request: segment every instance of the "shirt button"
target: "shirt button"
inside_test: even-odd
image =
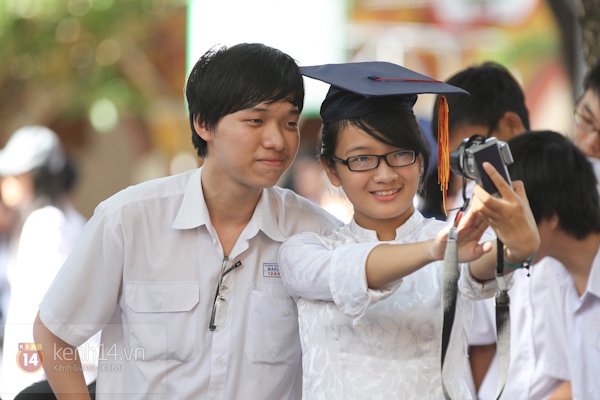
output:
[[[224,359],[222,357],[218,357],[216,360],[219,365],[222,365],[224,363]]]
[[[287,316],[291,313],[287,310],[285,310],[284,312],[283,310],[283,315]]]

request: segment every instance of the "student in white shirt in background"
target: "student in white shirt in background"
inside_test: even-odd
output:
[[[481,64],[471,66],[452,75],[445,82],[463,89],[469,92],[469,97],[451,93],[447,95],[448,106],[451,111],[448,116],[449,146],[451,151],[455,151],[463,141],[476,134],[495,138],[501,141],[506,141],[530,129],[529,113],[525,101],[525,95],[519,83],[507,68],[495,62],[488,61]],[[443,210],[442,194],[438,188],[437,176],[433,173],[427,177],[424,191],[418,208],[426,216],[444,220],[448,219]],[[448,191],[447,210],[460,208],[463,203],[461,178],[451,171]],[[431,117],[432,134],[437,142],[438,108],[436,101]],[[467,190],[468,198],[472,196],[472,189],[475,183],[471,182]]]
[[[598,191],[592,189],[597,185],[597,179],[591,165],[581,151],[565,136],[551,131],[529,132],[509,141],[516,162],[508,167],[512,176],[523,181],[539,231],[541,242],[535,258],[541,262],[534,265],[533,269],[539,268],[538,275],[545,275],[549,288],[535,300],[543,302],[544,306],[537,318],[546,328],[540,333],[539,342],[545,345],[543,349],[534,348],[530,350],[538,353],[544,373],[571,384],[562,385],[563,392],[558,392],[549,398],[584,400],[596,398],[600,392],[600,204]]]
[[[38,306],[44,294],[72,249],[85,223],[85,219],[72,205],[69,199],[77,179],[77,171],[72,160],[67,157],[55,132],[43,126],[26,126],[16,130],[0,153],[0,188],[4,204],[16,212],[23,224],[13,244],[14,249],[7,272],[11,290],[5,329],[2,366],[0,377],[0,397],[4,400],[11,399],[23,389],[36,381],[43,380],[45,376],[41,368],[42,359],[30,358],[28,353],[19,352],[21,344],[30,344],[34,342],[32,332]],[[95,379],[97,359],[87,359],[86,376],[88,383]]]
[[[301,354],[296,305],[281,283],[277,255],[281,242],[294,233],[309,231],[325,234],[342,223],[313,203],[291,191],[274,186],[295,159],[299,142],[298,123],[304,100],[304,82],[295,61],[287,54],[263,44],[241,44],[209,50],[197,61],[188,78],[186,88],[192,140],[200,158],[204,158],[203,167],[173,176],[154,180],[124,189],[99,205],[85,228],[77,245],[41,304],[33,336],[47,348],[55,347],[66,353],[101,329],[105,355],[100,362],[96,391],[96,399],[230,400],[247,398],[294,400],[301,399]],[[44,368],[58,398],[89,398],[76,360],[47,358]]]

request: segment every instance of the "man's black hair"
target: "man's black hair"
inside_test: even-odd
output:
[[[525,103],[525,95],[520,85],[507,68],[495,62],[490,61],[461,70],[445,82],[469,91],[470,96],[451,94],[446,95],[449,111],[449,132],[451,136],[454,128],[459,124],[476,125],[487,127],[487,132],[479,132],[484,135],[488,134],[495,130],[499,121],[506,112],[511,111],[519,116],[526,130],[530,129],[529,113]],[[429,174],[426,179],[423,202],[420,209],[424,216],[446,219],[442,208],[442,196],[437,179],[437,174]],[[433,137],[437,142],[438,110],[438,103],[436,100],[433,112],[431,124]],[[449,149],[453,151],[457,149]]]
[[[470,125],[481,125],[487,127],[489,132],[493,131],[501,118],[506,112],[511,111],[519,116],[526,131],[530,129],[529,113],[525,103],[525,95],[519,83],[505,66],[489,61],[476,66],[470,67],[459,72],[448,79],[446,83],[459,87],[468,91],[471,96],[465,96],[454,94],[447,94],[449,113],[449,130],[451,135],[453,127],[460,123],[466,123]],[[437,140],[437,102],[436,100],[432,118],[433,137]]]
[[[508,166],[511,179],[523,181],[531,209],[537,224],[546,218],[551,218],[555,213],[558,217],[560,229],[579,240],[594,232],[600,232],[600,202],[597,187],[597,179],[592,166],[583,153],[565,136],[553,131],[533,131],[514,137],[508,142],[515,162]]]
[[[585,91],[590,90],[597,96],[600,97],[600,61],[594,65],[586,74],[584,78],[583,86]]]
[[[304,88],[303,79],[294,59],[279,50],[257,43],[245,43],[232,46],[209,50],[197,62],[189,75],[185,92],[188,105],[189,117],[192,133],[192,141],[200,157],[205,157],[207,153],[206,142],[199,137],[194,127],[194,119],[212,131],[223,116],[254,106],[263,102],[272,103],[282,100],[288,101],[302,111],[304,99]]]

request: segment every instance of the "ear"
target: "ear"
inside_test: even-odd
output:
[[[196,132],[204,141],[208,142],[212,141],[213,136],[211,130],[207,128],[207,127],[206,123],[200,123],[198,118],[194,118],[194,127]]]
[[[323,159],[321,159],[321,163],[325,171],[328,178],[333,186],[337,187],[341,187],[341,183],[337,174],[337,172],[336,168],[327,164],[327,160]]]
[[[560,220],[557,214],[555,213],[553,213],[551,217],[548,219],[550,226],[553,229],[551,230],[555,230],[559,229],[559,226]]]
[[[498,122],[498,126],[494,134],[498,139],[505,142],[519,135],[525,131],[525,128],[521,119],[516,113],[511,111],[506,111]]]

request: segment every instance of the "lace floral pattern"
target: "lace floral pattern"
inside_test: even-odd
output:
[[[374,232],[361,229],[354,221],[327,237],[321,237],[308,233],[297,235],[286,241],[280,250],[280,264],[284,284],[297,300],[303,356],[303,395],[305,399],[443,399],[440,370],[442,318],[442,284],[443,262],[435,262],[381,290],[368,290],[365,273],[365,260],[374,246],[381,245]],[[444,381],[453,399],[469,399],[470,393],[464,380],[467,349],[467,334],[472,318],[472,303],[468,300],[490,297],[495,293],[496,283],[480,284],[470,277],[467,264],[462,264],[456,315],[444,373]],[[408,243],[433,238],[445,223],[431,219],[424,219],[418,211],[405,224],[397,229],[396,240],[390,243]]]

